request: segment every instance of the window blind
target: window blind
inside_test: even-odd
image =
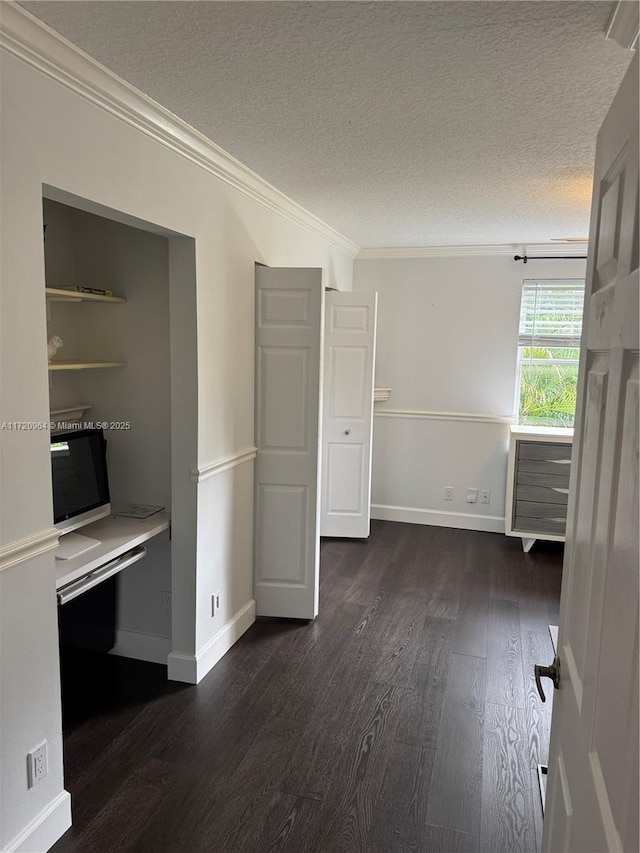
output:
[[[529,281],[524,281],[521,309],[519,332],[519,345],[523,347],[538,348],[567,348],[580,346],[585,285],[583,281]]]

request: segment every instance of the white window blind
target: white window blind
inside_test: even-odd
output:
[[[584,281],[535,281],[529,280],[524,282],[521,309],[519,333],[519,346],[530,348],[571,348],[580,346],[584,297]]]

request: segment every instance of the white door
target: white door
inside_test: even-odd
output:
[[[370,527],[371,462],[373,413],[373,386],[375,351],[377,294],[331,292],[326,295],[324,357],[324,403],[321,504],[321,536],[368,538]]]
[[[321,377],[324,290],[322,269],[276,268],[256,266],[255,430],[257,450],[255,467],[254,594],[257,615],[311,619],[317,615],[319,582],[319,520]]]
[[[636,55],[598,136],[587,277],[587,291],[563,581],[558,651],[561,667],[560,688],[554,698],[543,850],[577,852],[638,851],[638,570],[638,468],[639,460],[638,413],[639,403],[638,380],[638,59]]]

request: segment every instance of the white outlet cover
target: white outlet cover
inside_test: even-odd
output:
[[[28,753],[28,786],[31,788],[48,775],[48,764],[47,741],[45,740]]]
[[[466,503],[476,503],[478,496],[478,490],[475,488],[468,488],[466,495]]]

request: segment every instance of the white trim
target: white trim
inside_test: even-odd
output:
[[[69,792],[63,790],[6,846],[2,849],[2,853],[43,853],[52,847],[72,825],[71,814],[71,798]]]
[[[198,468],[194,468],[190,469],[189,478],[192,483],[199,483],[218,474],[247,462],[255,459],[257,452],[257,448],[252,446],[240,450],[230,456],[224,458]]]
[[[1,571],[45,553],[57,547],[60,531],[54,528],[49,528],[24,538],[7,544],[0,547],[0,571]]]
[[[558,767],[565,811],[567,819],[571,818],[573,814],[572,803],[569,786],[563,754],[561,752],[558,756]]]
[[[117,629],[115,636],[116,642],[109,654],[165,665],[171,650],[171,639],[156,635],[133,631]]]
[[[582,709],[583,689],[582,681],[578,672],[577,665],[570,645],[564,645],[563,648],[564,655],[563,664],[565,664],[569,674],[569,678],[573,691],[577,706],[578,714],[581,714]]]
[[[73,92],[79,95],[270,210],[353,258],[360,248],[355,243],[312,214],[199,132],[108,69],[14,2],[2,2],[0,29],[0,45],[14,55]]]
[[[503,533],[505,521],[504,516],[494,516],[455,512],[448,512],[418,508],[371,504],[371,517],[375,519],[393,521],[487,532]]]
[[[610,18],[604,38],[613,40],[626,49],[633,50],[637,44],[639,33],[640,16],[637,2],[627,2],[627,0],[619,0]]]
[[[400,410],[385,409],[373,411],[375,417],[405,418],[420,419],[496,423],[510,425],[514,420],[513,416],[490,414],[446,412],[415,410]]]
[[[419,247],[397,247],[361,248],[355,259],[388,259],[477,256],[526,255],[542,253],[546,255],[561,256],[572,255],[581,256],[586,254],[588,249],[588,243],[580,243],[563,244],[555,243],[475,245],[439,246]],[[536,258],[529,258],[530,263]]]
[[[214,635],[196,655],[191,655],[171,652],[168,659],[168,676],[169,680],[195,684],[199,683],[224,655],[255,621],[255,600],[251,599]]]
[[[608,853],[624,853],[623,844],[615,823],[607,788],[598,754],[595,752],[590,752],[589,757],[594,787],[599,807],[601,820],[607,842]]]

